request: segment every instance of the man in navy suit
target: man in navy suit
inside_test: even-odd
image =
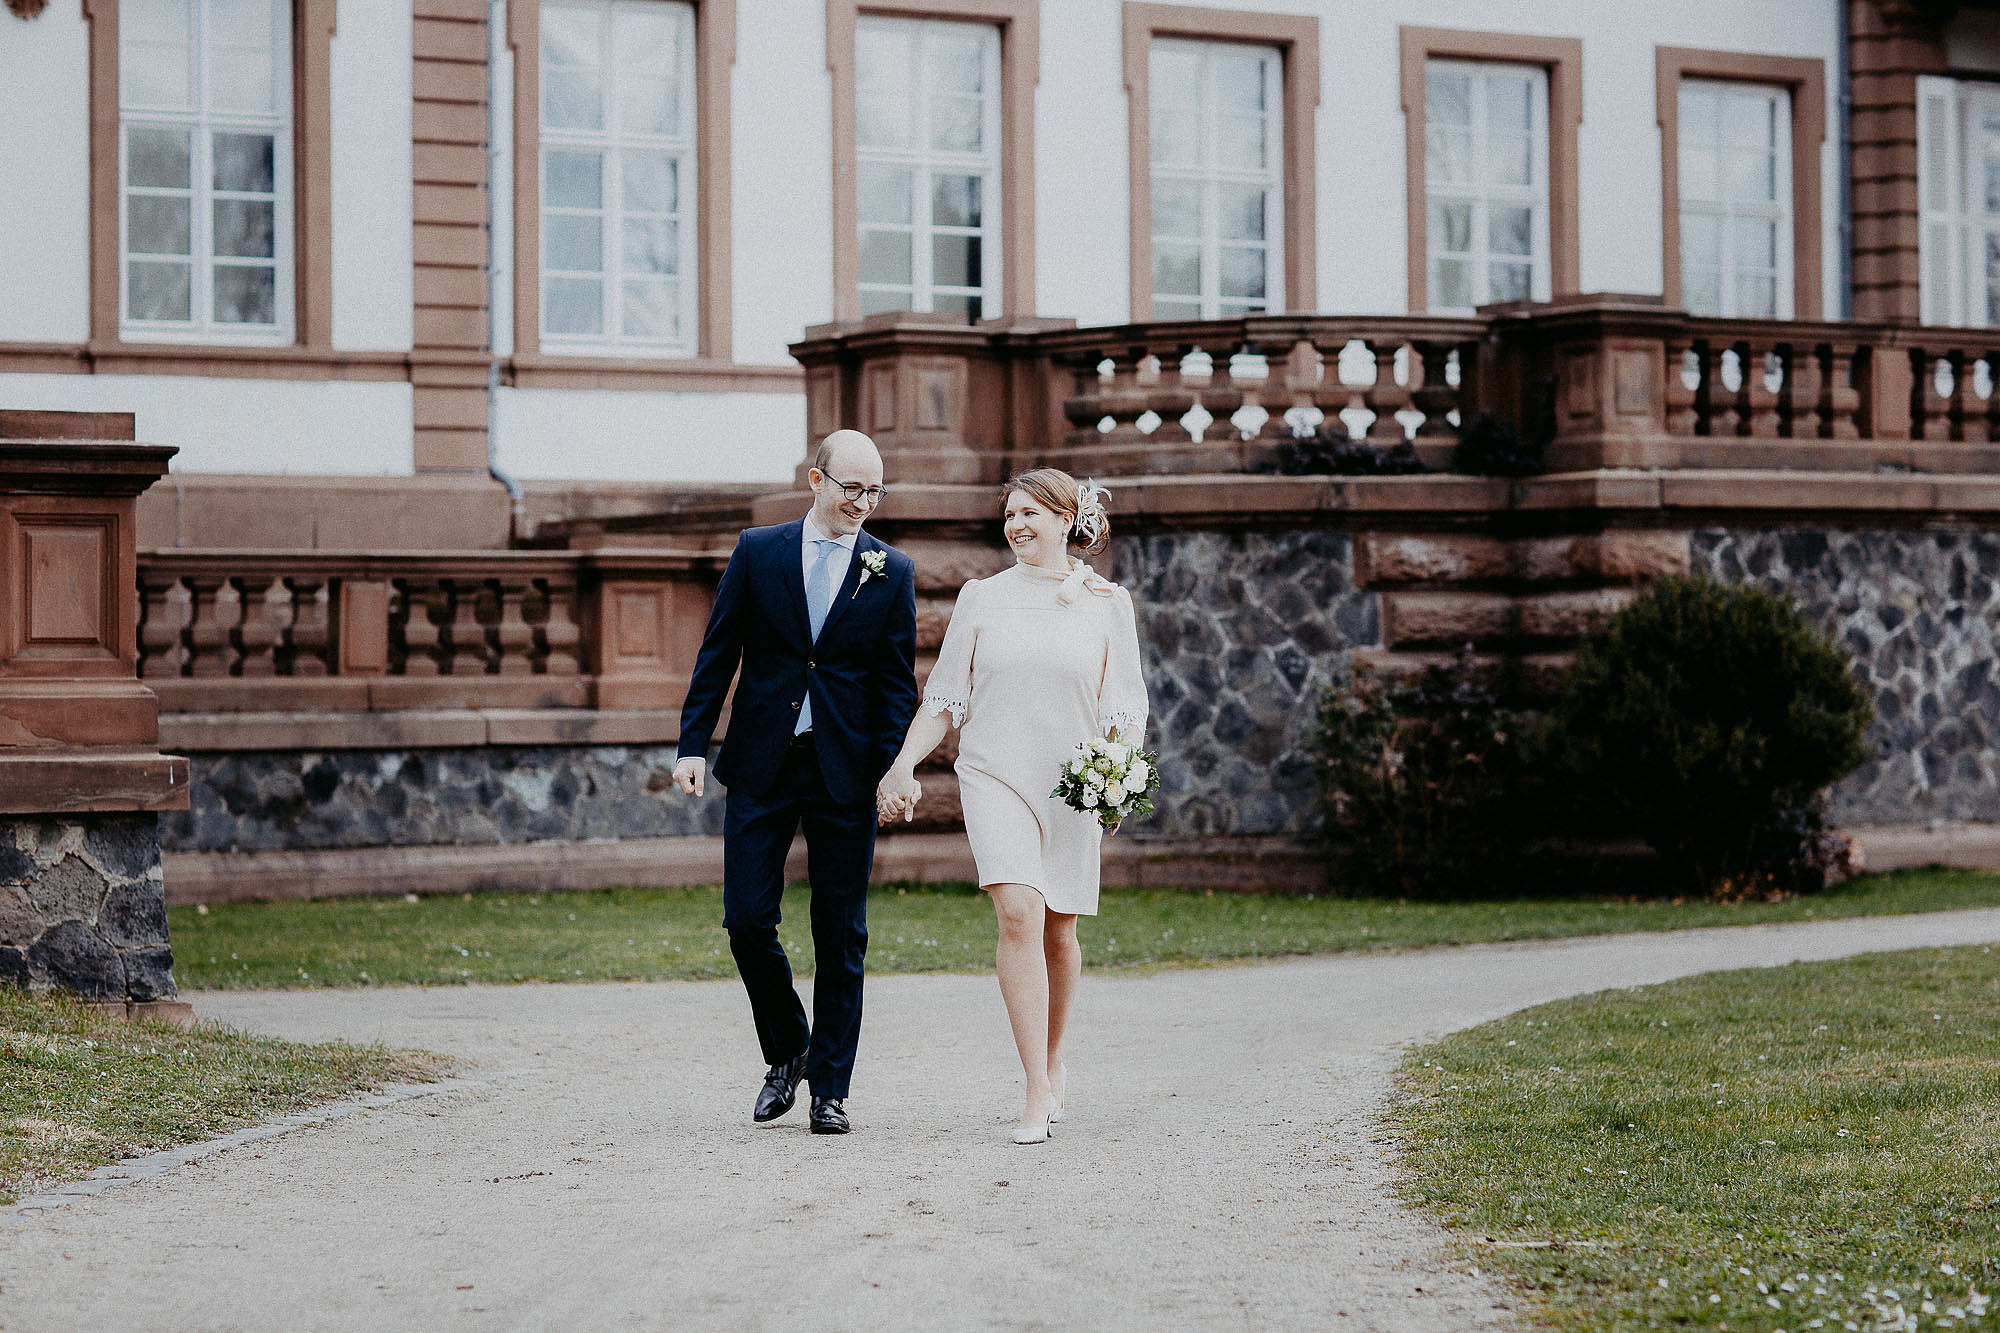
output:
[[[758,1122],[773,1120],[792,1108],[801,1076],[811,1084],[811,1132],[847,1133],[845,1110],[862,1012],[866,896],[877,825],[875,793],[916,711],[914,566],[907,556],[860,531],[883,495],[883,462],[871,439],[857,431],[841,429],[821,442],[807,475],[816,502],[800,521],[744,530],[722,576],[685,702],[674,777],[683,793],[702,794],[709,742],[733,677],[738,677],[730,725],[714,769],[727,790],[724,839],[724,922],[750,1002],[767,1072],[752,1113]],[[808,1025],[777,930],[786,856],[802,825],[808,850],[812,929],[817,959],[812,1022]]]

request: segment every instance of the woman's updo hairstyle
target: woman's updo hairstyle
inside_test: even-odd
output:
[[[1069,520],[1068,545],[1082,555],[1096,554],[1108,546],[1110,523],[1105,505],[1110,493],[1093,481],[1081,483],[1060,469],[1045,467],[1030,470],[1009,481],[1003,489],[1003,501],[1015,491],[1024,491],[1045,507]]]

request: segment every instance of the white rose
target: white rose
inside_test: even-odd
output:
[[[1105,787],[1104,796],[1107,803],[1115,806],[1123,803],[1126,799],[1128,794],[1124,785],[1119,781],[1113,780]]]
[[[1135,760],[1130,766],[1126,780],[1128,785],[1143,790],[1149,780],[1151,773],[1149,765],[1142,760]]]
[[[1070,761],[1067,767],[1069,774],[1075,777],[1082,777],[1086,771],[1088,766],[1085,760],[1080,758]]]
[[[1131,757],[1131,747],[1120,743],[1107,743],[1105,747],[1106,753],[1116,763],[1122,765]]]
[[[1093,789],[1086,788],[1081,794],[1080,801],[1086,809],[1096,806],[1099,800],[1097,793]]]
[[[1084,776],[1084,781],[1087,788],[1093,791],[1102,789],[1105,784],[1105,778],[1101,773],[1095,770],[1090,770]]]

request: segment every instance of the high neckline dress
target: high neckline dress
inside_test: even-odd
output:
[[[1099,577],[1086,565],[1073,560],[1068,572],[1021,563],[988,578],[964,584],[922,699],[925,712],[948,712],[961,730],[956,766],[966,829],[982,886],[1018,882],[1039,889],[1051,911],[1095,916],[1099,897],[1101,827],[1095,817],[1074,810],[1049,794],[1079,742],[1117,730],[1121,740],[1139,744],[1148,714],[1132,600],[1126,590]]]

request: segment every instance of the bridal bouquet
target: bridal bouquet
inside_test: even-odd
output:
[[[1051,795],[1079,812],[1096,816],[1105,829],[1114,829],[1128,816],[1152,814],[1154,807],[1150,796],[1160,783],[1155,758],[1138,748],[1099,737],[1078,743],[1077,756],[1064,762]]]

